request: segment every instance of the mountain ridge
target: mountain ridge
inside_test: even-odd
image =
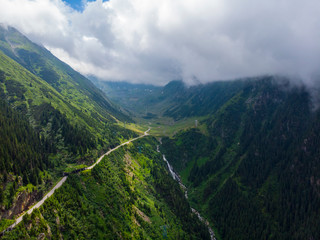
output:
[[[188,188],[188,198],[192,206],[211,222],[218,239],[316,239],[320,238],[317,226],[319,225],[320,193],[317,176],[320,170],[318,145],[320,133],[320,110],[314,108],[316,99],[308,87],[295,83],[288,78],[276,76],[265,76],[257,78],[249,78],[231,82],[220,82],[188,87],[178,81],[171,82],[163,87],[158,87],[148,94],[141,94],[151,88],[143,85],[135,91],[135,85],[127,86],[131,97],[135,96],[142,104],[130,109],[131,105],[125,105],[132,111],[140,107],[140,112],[136,113],[137,119],[145,118],[159,128],[166,124],[174,125],[181,119],[202,119],[179,131],[178,126],[174,134],[167,138],[164,131],[158,131],[157,136],[162,140],[161,151],[181,177],[182,181]],[[159,111],[147,113],[145,106],[150,100],[149,107],[161,106]],[[117,88],[120,84],[113,83],[110,88],[117,92]],[[121,94],[124,100],[117,99],[125,103],[127,95]],[[162,119],[170,116],[171,120],[162,121]],[[110,87],[109,83],[100,83]]]
[[[205,135],[196,128],[183,131],[171,138],[162,138],[162,151],[166,154],[167,158],[181,175],[184,182],[188,187],[188,194],[191,201],[208,219],[214,223],[216,233],[223,239],[319,239],[319,233],[316,227],[320,220],[318,216],[320,207],[319,188],[315,183],[315,177],[320,170],[318,145],[319,139],[319,110],[313,112],[310,93],[302,87],[289,87],[286,81],[281,84],[272,82],[272,78],[249,83],[246,87],[219,108],[216,112],[200,123],[206,125],[209,134]]]
[[[136,136],[134,132],[124,129],[117,124],[118,119],[130,121],[127,116],[115,109],[103,93],[99,90],[87,79],[56,58],[48,51],[30,41],[15,29],[10,27],[6,29],[0,27],[0,98],[11,110],[27,121],[25,125],[35,136],[31,142],[40,148],[35,149],[31,147],[26,154],[16,159],[14,156],[25,152],[17,150],[23,135],[19,134],[13,135],[8,135],[11,139],[5,138],[1,147],[14,150],[11,158],[1,159],[0,164],[6,164],[0,170],[2,200],[0,204],[3,209],[1,218],[6,217],[13,217],[12,212],[16,215],[23,211],[39,199],[66,170],[71,171],[81,165],[91,163],[99,153],[121,142],[121,140]],[[28,169],[24,167],[26,161],[36,162]],[[44,158],[30,159],[30,156],[38,156],[40,150]],[[8,110],[4,110],[1,114],[5,115]],[[114,112],[117,117],[113,116]],[[21,128],[17,127],[22,132]]]
[[[132,122],[131,118],[126,115],[87,79],[56,58],[43,48],[34,44],[13,28],[8,27],[6,32],[0,26],[0,104],[0,122],[1,126],[0,133],[0,230],[2,239],[43,239],[47,238],[84,239],[104,239],[108,238],[131,239],[155,239],[167,236],[171,239],[209,239],[209,233],[206,227],[191,210],[178,184],[171,179],[160,156],[156,151],[156,140],[150,137],[143,141],[136,132],[123,128],[121,122]],[[30,214],[23,215],[22,221],[9,232],[1,232],[11,227],[14,222],[14,218],[34,204],[40,204],[43,196],[53,186],[60,186],[61,182],[65,183],[37,209]],[[90,165],[103,153],[112,151],[108,149],[118,149],[107,156],[98,160],[99,164]],[[126,144],[129,138],[137,141],[121,148],[117,147]]]
[[[115,114],[121,120],[130,120],[118,110],[116,110],[114,105],[98,90],[94,86],[89,80],[58,59],[45,48],[33,43],[15,29],[9,26],[7,30],[0,27],[0,49],[13,59],[32,73],[46,81],[60,93],[68,97],[71,101],[75,101],[82,104],[86,101],[96,102],[96,106],[99,110],[102,117],[107,117],[109,121],[113,118],[107,115]],[[89,98],[83,98],[77,99],[74,95],[81,97],[81,93]],[[73,90],[72,95],[68,94],[68,89]],[[106,110],[110,112],[109,114]]]

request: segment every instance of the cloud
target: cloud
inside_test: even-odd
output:
[[[297,0],[263,0],[259,1],[247,0],[164,0],[160,1],[148,0],[111,0],[105,3],[100,0],[92,2],[83,1],[83,12],[76,11],[60,0],[0,0],[0,21],[14,26],[33,40],[45,46],[57,56],[85,75],[93,75],[106,80],[122,80],[158,84],[164,84],[173,79],[181,79],[190,84],[197,82],[206,82],[269,74],[278,74],[299,77],[309,84],[314,84],[319,73],[320,55],[320,2],[316,0],[303,1]]]

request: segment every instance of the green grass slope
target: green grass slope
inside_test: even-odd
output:
[[[102,92],[98,89],[86,78],[61,61],[44,48],[34,43],[29,40],[15,29],[11,27],[5,28],[0,26],[0,49],[8,56],[30,71],[30,72],[46,81],[50,85],[65,98],[70,102],[76,106],[80,106],[85,111],[92,117],[102,121],[109,120],[116,118],[120,120],[130,121],[129,118],[118,110],[116,106],[111,103]]]
[[[124,135],[126,131],[115,125],[113,120],[109,120],[96,113],[96,116],[93,112],[87,111],[80,103],[71,101],[66,97],[60,93],[44,80],[36,76],[5,55],[0,50],[0,71],[2,75],[2,79],[0,85],[2,92],[2,97],[12,105],[17,110],[29,117],[31,124],[45,137],[52,135],[51,137],[56,143],[61,142],[60,146],[62,151],[64,146],[72,144],[75,147],[80,143],[77,136],[81,138],[83,142],[88,142],[85,147],[91,149],[100,142],[100,146],[104,144],[110,146],[116,144],[113,140],[116,132],[119,132],[118,136],[121,137],[121,130]],[[71,130],[70,137],[67,136],[67,130]],[[62,131],[64,126],[65,131]]]

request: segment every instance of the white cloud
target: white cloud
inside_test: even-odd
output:
[[[316,0],[301,1],[297,0],[263,0],[259,1],[247,0],[164,0],[160,1],[150,0],[118,0],[87,2],[82,13],[73,10],[60,0],[0,0],[0,21],[14,26],[33,40],[43,44],[56,55],[84,74],[92,74],[104,79],[163,84],[173,79],[183,78],[186,82],[191,83],[196,79],[202,82],[268,74],[278,74],[293,75],[311,81],[312,77],[319,74],[320,54],[320,2]]]

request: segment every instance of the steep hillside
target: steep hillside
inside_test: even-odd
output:
[[[139,140],[124,148],[119,149],[106,157],[93,169],[77,175],[71,175],[64,186],[59,189],[41,208],[30,216],[26,215],[21,225],[5,235],[2,239],[31,239],[35,238],[70,239],[181,239],[210,239],[207,229],[192,212],[177,182],[172,179],[166,169],[160,154],[156,152],[156,140],[150,138]]]
[[[57,143],[56,147],[62,152],[66,150],[75,154],[80,153],[84,154],[88,150],[101,146],[107,147],[116,144],[117,138],[126,135],[126,131],[112,124],[120,119],[128,121],[131,120],[122,113],[115,109],[103,93],[98,90],[91,82],[65,64],[60,61],[45,49],[33,43],[26,38],[13,28],[6,29],[0,26],[0,48],[4,52],[0,51],[0,69],[2,77],[0,84],[3,98],[10,103],[10,105],[28,117],[30,122],[37,131],[43,136],[53,142]],[[115,132],[119,132],[118,137],[114,137]]]
[[[1,96],[13,107],[18,111],[26,115],[33,126],[42,136],[55,143],[57,149],[62,152],[86,153],[87,150],[93,149],[99,145],[107,147],[116,144],[118,140],[114,136],[114,132],[119,132],[119,136],[124,135],[126,138],[127,131],[113,125],[114,120],[103,118],[98,113],[92,105],[91,112],[80,104],[69,100],[62,94],[57,91],[49,84],[42,79],[34,75],[17,63],[5,55],[0,50],[0,70],[2,78],[0,82]]]
[[[39,135],[30,125],[27,119],[9,106],[6,102],[0,99],[0,186],[0,204],[1,208],[0,213],[1,218],[10,219],[31,205],[34,200],[40,198],[43,194],[44,189],[50,185],[50,181],[44,181],[49,177],[46,171],[51,167],[48,155],[53,152],[53,147],[49,142],[44,139],[40,139]],[[0,229],[4,225],[10,221],[5,220],[0,222]],[[29,199],[25,197],[31,192]]]
[[[46,49],[34,43],[29,40],[15,29],[11,27],[4,28],[0,26],[0,49],[7,55],[35,75],[43,79],[65,98],[74,107],[81,106],[81,108],[94,118],[98,120],[104,121],[113,119],[115,117],[120,120],[129,120],[127,116],[123,114],[106,98],[104,94],[93,85],[90,81],[54,56]]]
[[[0,69],[1,135],[0,176],[2,181],[0,193],[1,197],[0,206],[1,210],[0,223],[1,230],[8,220],[20,213],[39,200],[46,191],[61,177],[63,172],[68,171],[93,162],[101,153],[127,139],[138,135],[115,124],[120,119],[130,121],[124,114],[115,109],[103,94],[91,82],[51,55],[47,50],[32,43],[13,28],[4,29],[0,27]],[[55,77],[52,81],[47,78]]]
[[[184,182],[189,186],[189,194],[191,202],[206,216],[212,221],[221,239],[316,239],[320,237],[318,227],[320,223],[320,188],[319,181],[320,165],[319,161],[320,111],[312,111],[310,97],[307,91],[302,88],[289,86],[288,82],[276,80],[272,77],[250,82],[202,123],[209,130],[205,136],[196,128],[181,132],[172,139],[166,138],[162,139],[162,151],[166,153],[167,158],[180,173]]]

